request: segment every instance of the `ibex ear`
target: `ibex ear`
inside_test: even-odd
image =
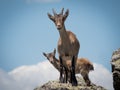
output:
[[[66,20],[66,19],[69,14],[69,10],[67,9],[64,15],[64,20]]]
[[[46,57],[47,56],[46,53],[43,52],[43,55]]]
[[[51,14],[47,13],[48,17],[53,21],[54,21],[54,18]]]

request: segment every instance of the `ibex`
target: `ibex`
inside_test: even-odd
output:
[[[66,10],[65,14],[63,14],[64,8],[63,8],[61,12],[62,13],[57,14],[53,9],[53,12],[54,16],[52,16],[52,15],[48,13],[48,17],[55,23],[55,25],[57,28],[59,32],[60,37],[59,39],[57,48],[59,56],[60,62],[60,82],[63,82],[63,76],[62,78],[63,68],[65,68],[65,64],[64,62],[68,59],[72,61],[71,64],[72,62],[71,67],[71,71],[70,69],[71,73],[71,81],[73,86],[77,86],[78,83],[77,82],[75,75],[75,66],[79,51],[80,45],[78,40],[75,35],[75,34],[70,31],[67,31],[65,27],[64,23],[69,13],[69,11],[67,8],[67,12]],[[68,76],[66,72],[66,77]],[[66,80],[67,82],[67,77]]]
[[[76,62],[76,66],[75,73],[77,74],[81,74],[83,78],[84,79],[86,84],[88,85],[86,86],[90,86],[91,82],[89,78],[89,75],[88,75],[90,71],[94,70],[93,64],[87,59],[85,58],[78,58]],[[59,71],[60,71],[60,60],[58,60],[55,56],[56,52],[55,48],[54,51],[50,53],[43,53],[43,54],[55,68]],[[71,60],[66,60],[66,65],[68,69],[67,70],[69,74],[70,72]],[[70,78],[70,77],[71,76],[67,77]],[[65,74],[65,71],[64,72]]]

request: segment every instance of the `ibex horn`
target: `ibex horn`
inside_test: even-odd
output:
[[[63,14],[64,8],[63,7],[60,14],[64,15]]]
[[[52,9],[54,15],[55,17],[56,13],[54,9]]]

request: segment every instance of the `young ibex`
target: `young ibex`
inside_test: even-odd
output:
[[[90,71],[94,70],[93,64],[87,59],[85,58],[78,58],[76,62],[76,66],[75,73],[77,74],[81,74],[83,78],[85,81],[85,82],[87,85],[88,87],[91,83],[91,82],[88,75]],[[60,60],[59,60],[55,57],[56,51],[55,49],[53,52],[49,53],[43,53],[43,54],[50,62],[59,72],[60,70]],[[66,60],[66,65],[68,69],[67,68],[68,74],[70,73],[71,61],[72,60]],[[65,72],[66,71],[62,72],[65,73]],[[67,77],[70,78],[70,77],[71,76]]]
[[[59,32],[60,36],[58,43],[58,46],[57,46],[60,62],[60,82],[63,82],[63,76],[62,78],[63,68],[65,68],[65,64],[64,62],[68,59],[72,61],[71,64],[72,62],[71,67],[71,71],[70,69],[71,73],[71,81],[73,86],[77,86],[77,81],[75,75],[75,66],[78,55],[79,50],[80,46],[79,42],[75,35],[75,34],[70,31],[67,31],[65,27],[64,23],[69,13],[69,10],[66,11],[64,15],[63,13],[64,9],[64,7],[61,12],[62,13],[57,14],[53,9],[53,12],[54,16],[52,16],[52,15],[48,13],[48,17],[54,22]],[[66,72],[66,77],[67,77],[68,76]],[[66,82],[67,82],[67,78],[66,78]]]

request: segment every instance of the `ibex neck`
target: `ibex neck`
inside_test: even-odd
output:
[[[59,29],[60,38],[62,39],[62,43],[63,42],[69,41],[69,39],[65,26],[63,26],[63,27],[60,31]]]
[[[56,58],[54,58],[54,64],[53,64],[55,68],[59,71],[60,69],[60,63],[58,59]]]

